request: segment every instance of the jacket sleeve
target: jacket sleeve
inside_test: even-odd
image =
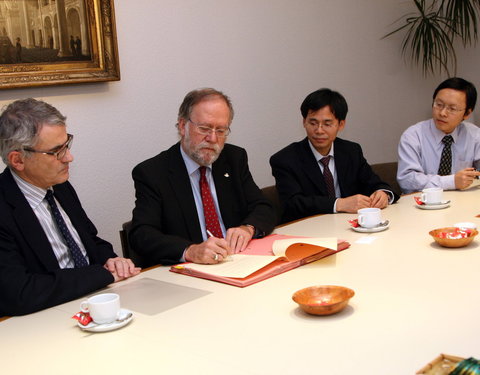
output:
[[[93,291],[106,286],[114,281],[113,275],[99,264],[92,264],[84,268],[64,269],[57,268],[48,270],[36,260],[35,254],[31,254],[23,240],[14,234],[8,225],[2,220],[0,224],[0,315],[24,315],[78,298]]]
[[[295,165],[297,160],[296,156],[291,157],[277,153],[270,158],[270,163],[278,192],[283,205],[284,221],[289,221],[314,215],[319,214],[333,213],[335,198],[330,198],[324,195],[321,195],[319,191],[314,191],[312,184],[307,181],[305,176],[302,176],[303,171],[303,167],[299,165]]]

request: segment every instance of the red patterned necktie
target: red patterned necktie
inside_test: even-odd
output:
[[[206,167],[203,166],[199,168],[200,174],[200,189],[205,220],[206,229],[212,233],[214,237],[223,238],[223,236],[218,217],[215,207],[214,203],[205,173],[206,173]]]
[[[333,177],[330,170],[328,166],[330,158],[330,156],[323,157],[320,161],[324,167],[323,171],[323,175],[325,183],[327,187],[328,195],[331,198],[335,198],[335,193],[334,182]]]

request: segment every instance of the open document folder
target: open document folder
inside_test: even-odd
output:
[[[274,234],[264,238],[252,240],[244,252],[233,255],[232,260],[212,265],[186,263],[170,267],[170,271],[187,275],[216,281],[240,287],[244,287],[325,257],[346,249],[351,245],[345,241],[339,241],[335,238],[315,238],[297,237]]]

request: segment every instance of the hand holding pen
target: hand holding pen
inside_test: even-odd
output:
[[[215,253],[214,258],[214,260],[219,262],[224,261],[229,261],[233,260],[231,247],[230,247],[227,242],[227,248],[224,250],[227,250],[227,254],[226,256],[223,254]],[[214,238],[218,239],[207,229],[206,231],[209,238]]]
[[[185,252],[185,261],[203,264],[216,264],[226,259],[229,255],[233,254],[233,250],[230,247],[227,241],[223,238],[217,238],[213,236],[209,232],[209,238],[205,241],[199,244],[193,244],[188,247]]]

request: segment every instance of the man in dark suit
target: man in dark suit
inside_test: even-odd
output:
[[[343,95],[329,89],[320,89],[308,95],[300,107],[307,136],[304,140],[291,144],[272,156],[270,160],[272,171],[284,210],[283,221],[289,221],[317,214],[343,212],[356,213],[358,209],[369,207],[384,208],[398,199],[398,195],[394,194],[390,186],[382,181],[372,170],[363,155],[360,145],[336,137],[344,127],[348,107]]]
[[[0,116],[0,154],[7,167],[0,176],[0,315],[23,315],[72,300],[112,283],[140,273],[129,259],[117,257],[110,244],[97,236],[97,230],[85,213],[74,189],[67,180],[69,176],[69,164],[74,159],[70,152],[73,136],[66,132],[65,117],[51,105],[34,99],[26,99],[12,102]]]
[[[247,155],[244,149],[225,143],[233,117],[233,108],[228,97],[215,89],[198,89],[187,94],[179,110],[177,126],[181,140],[169,149],[135,167],[132,173],[136,191],[136,203],[133,213],[132,228],[129,235],[131,246],[151,264],[171,264],[187,261],[208,264],[219,263],[230,254],[244,250],[250,240],[270,233],[273,229],[275,219],[273,209],[253,180],[248,167]]]

